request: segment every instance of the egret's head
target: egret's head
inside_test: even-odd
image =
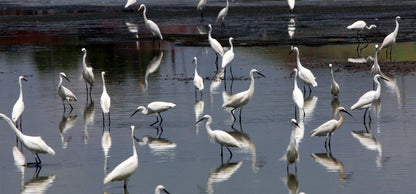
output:
[[[338,107],[338,111],[340,112],[344,112],[351,116],[352,118],[352,116],[349,112],[348,113],[344,107]]]
[[[19,76],[19,80],[22,80],[27,81],[25,78],[25,76]]]
[[[368,29],[377,28],[377,26],[373,24],[369,26]]]
[[[136,114],[136,113],[140,111],[143,112],[143,110],[147,109],[143,106],[140,106],[136,108],[135,113],[134,111],[131,115],[131,117]]]
[[[289,55],[294,51],[298,53],[299,51],[297,47],[295,46],[296,47],[291,46],[291,52],[290,50]]]
[[[82,52],[86,52],[87,50],[84,48],[81,49]]]
[[[206,119],[211,120],[212,120],[212,117],[209,115],[203,115],[205,116],[201,117],[202,118],[195,123],[198,123]]]
[[[332,64],[329,64],[328,67],[331,68],[332,68]]]
[[[142,3],[137,11],[139,11],[144,7],[146,6],[143,4]]]
[[[375,46],[376,50],[378,50],[379,46],[377,43]]]
[[[400,16],[396,16],[396,20],[401,19],[401,17]]]
[[[255,73],[263,77],[264,77],[266,76],[261,73],[256,69],[252,69],[250,72],[250,74],[254,74]]]
[[[292,125],[297,126],[295,127],[299,127],[298,123],[297,123],[296,119],[293,119],[292,117],[291,121]]]
[[[105,72],[103,70],[101,74],[102,74],[103,77],[105,74]]]
[[[192,63],[197,64],[197,57],[194,57]]]

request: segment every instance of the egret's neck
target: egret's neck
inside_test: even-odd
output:
[[[195,63],[195,68],[194,73],[196,77],[198,75],[197,68],[197,63]]]
[[[397,36],[399,28],[399,23],[397,18],[395,21],[396,22],[396,26],[394,32],[393,33]]]
[[[22,139],[23,135],[23,133],[15,127],[14,123],[8,118],[7,117],[3,119],[7,122],[7,123],[12,129],[16,134],[16,135],[19,139],[20,140]]]
[[[212,34],[212,27],[209,27],[209,31],[208,35],[209,39],[212,39],[211,32]]]
[[[213,132],[210,126],[212,122],[212,120],[210,117],[206,123],[206,131],[208,135],[208,136],[212,137],[213,136]]]
[[[379,79],[374,79],[374,81],[376,84],[376,98],[377,100],[380,96],[381,92],[381,85],[379,81],[377,80]]]
[[[255,81],[253,73],[251,71],[250,75],[250,79],[251,81],[248,91],[249,89],[249,95],[252,96],[254,92],[255,86]]]
[[[135,143],[134,135],[132,133],[132,142],[133,152],[133,156],[137,156],[137,153]]]
[[[102,75],[103,88],[103,92],[107,92],[106,87],[104,75]]]
[[[143,107],[141,112],[143,113],[141,114],[147,115],[149,112],[147,108],[145,107]]]
[[[22,83],[21,79],[19,79],[19,83],[20,89],[19,99],[23,99],[22,85]]]
[[[297,71],[294,76],[294,87],[297,88],[298,87],[297,84]]]
[[[59,89],[62,85],[62,80],[63,82],[62,76],[60,76],[60,80],[58,86]]]
[[[87,51],[85,51],[83,57],[83,67],[84,69],[87,68],[86,61]]]
[[[226,0],[226,8],[230,7],[229,6],[229,2],[230,1]],[[397,20],[396,19],[396,21],[397,21]]]
[[[300,59],[300,55],[298,50],[296,50],[297,56],[297,63],[298,71],[302,70],[300,69],[304,67],[301,65]]]
[[[145,6],[144,5],[143,16],[145,23],[149,22],[148,21],[146,14],[146,10],[147,11]]]
[[[378,66],[378,50],[376,49],[374,62],[375,66],[377,64]]]
[[[230,51],[233,52],[233,45],[231,40],[229,40],[230,46],[231,46]]]

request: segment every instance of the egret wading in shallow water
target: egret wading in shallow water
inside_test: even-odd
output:
[[[398,35],[399,25],[399,24],[398,20],[402,18],[400,16],[396,16],[395,20],[396,26],[393,32],[392,32],[384,38],[384,39],[380,47],[379,52],[385,48],[386,48],[386,57],[388,57],[387,53],[389,48],[390,48],[390,60],[391,58],[392,46],[395,44],[397,35]]]
[[[265,76],[255,69],[251,69],[250,72],[250,79],[251,81],[248,90],[240,92],[231,96],[227,97],[227,99],[224,99],[224,104],[223,102],[222,108],[232,108],[231,112],[234,119],[234,121],[232,125],[233,130],[234,129],[233,125],[234,125],[236,119],[234,113],[234,111],[238,108],[240,108],[240,112],[239,117],[240,128],[242,129],[241,124],[241,114],[243,106],[247,104],[251,99],[253,97],[255,86],[255,82],[254,75],[255,73],[263,77],[265,77]]]
[[[374,102],[380,98],[381,90],[381,85],[379,81],[378,80],[379,78],[383,79],[387,81],[387,79],[383,77],[379,74],[376,74],[373,79],[375,84],[376,84],[376,90],[372,90],[367,92],[360,97],[356,103],[352,105],[350,109],[353,110],[358,109],[360,110],[365,109],[365,111],[363,116],[363,120],[365,127],[366,125],[365,118],[368,111]],[[368,113],[370,122],[371,122],[371,117],[370,113]]]
[[[158,185],[155,189],[155,194],[161,194],[159,193],[163,192],[167,194],[169,194],[169,193],[165,188],[163,185]]]
[[[231,64],[234,58],[233,46],[232,42],[233,38],[231,37],[229,38],[230,50],[226,51],[222,58],[222,64],[221,66],[223,70],[224,68],[224,80],[226,80],[226,67],[229,66],[231,76],[231,80],[235,79],[233,77],[231,66]]]
[[[197,57],[194,57],[192,62],[194,63],[195,67],[194,71],[194,75],[193,84],[195,88],[195,101],[197,98],[197,91],[201,92],[200,93],[200,99],[202,99],[202,91],[204,88],[203,78],[200,76],[199,75],[197,71]]]
[[[295,119],[291,119],[292,129],[292,130],[290,138],[290,142],[288,146],[285,155],[280,159],[282,160],[286,160],[287,164],[287,171],[289,174],[289,167],[291,164],[295,164],[295,171],[297,171],[297,166],[296,162],[297,162],[299,158],[298,145],[296,141],[296,129],[300,127]]]
[[[108,174],[107,174],[103,180],[103,184],[104,184],[115,181],[124,181],[124,188],[126,188],[129,180],[131,176],[136,170],[138,166],[138,157],[134,141],[134,130],[135,128],[132,124],[131,129],[131,137],[133,149],[133,155],[128,158],[118,165]]]
[[[329,64],[328,67],[330,68],[331,78],[331,85],[330,89],[331,93],[334,98],[338,98],[339,92],[340,92],[340,88],[337,82],[335,81],[334,76],[332,65],[333,64]]]
[[[229,2],[230,1],[226,0],[226,7],[225,7],[222,9],[221,10],[218,14],[216,21],[218,22],[222,22],[220,23],[224,24],[225,17],[227,16],[229,7]]]
[[[197,11],[200,12],[201,20],[202,22],[203,20],[203,16],[205,9],[207,1],[208,0],[200,0],[197,6]]]
[[[38,155],[39,153],[44,154],[48,154],[55,155],[55,151],[44,142],[40,136],[29,136],[24,134],[15,127],[11,119],[5,115],[1,113],[0,114],[0,119],[3,119],[10,127],[14,131],[16,135],[19,140],[23,145],[25,147],[31,152],[34,154],[35,159],[35,163],[28,163],[27,165],[33,164],[37,165],[41,165],[41,161]]]
[[[353,116],[348,112],[346,111],[344,107],[338,107],[338,111],[339,119],[340,120],[332,119],[324,123],[312,131],[310,132],[310,136],[326,136],[325,145],[326,148],[327,146],[327,141],[330,147],[331,144],[330,141],[331,141],[331,137],[335,130],[339,129],[342,126],[343,122],[343,117],[342,112],[344,112],[351,116]]]
[[[377,31],[377,26],[373,24],[369,26],[367,26],[366,22],[362,20],[357,20],[359,21],[356,21],[352,24],[348,26],[347,27],[348,30],[353,30],[357,31],[357,35],[356,36],[358,43],[360,43],[359,38],[362,37],[367,43],[368,45],[368,40],[363,36],[361,35],[360,37],[360,33],[365,29],[370,30],[373,28],[375,28]]]
[[[163,40],[163,38],[159,28],[157,24],[151,20],[147,19],[146,12],[147,11],[146,8],[145,4],[141,4],[139,9],[137,10],[140,11],[143,7],[143,17],[146,27],[152,32],[153,36],[153,42],[154,42],[155,36],[158,40],[158,44],[160,49],[160,40]]]
[[[225,53],[223,48],[219,42],[216,39],[212,38],[211,34],[212,32],[212,28],[211,24],[208,24],[209,29],[208,38],[211,48],[212,48],[216,55],[216,61],[215,59],[216,68],[217,72],[218,70],[218,55],[220,55],[222,57],[224,54]]]
[[[378,50],[379,46],[377,43],[375,46],[375,53],[374,62],[371,68],[371,75],[373,76],[377,74],[378,74],[382,75],[380,65],[379,67],[378,60]],[[373,90],[374,88],[374,83],[373,85]]]
[[[160,121],[159,126],[162,124],[163,120],[162,115],[161,117],[161,112],[163,112],[175,107],[176,105],[176,104],[169,102],[157,101],[156,101],[149,103],[147,106],[147,108],[143,106],[139,106],[131,115],[131,117],[139,111],[141,111],[143,115],[153,114],[153,112],[156,116],[156,121],[149,126],[152,126],[159,122],[159,118],[160,116]]]
[[[304,105],[304,96],[301,90],[298,88],[297,81],[298,70],[295,68],[294,70],[293,68],[294,76],[294,88],[292,92],[292,98],[295,104],[295,118],[297,118],[297,109],[299,109],[299,112],[302,111],[304,116],[305,116]]]
[[[207,120],[206,125],[206,131],[211,141],[218,143],[221,147],[221,160],[223,157],[223,147],[226,147],[230,154],[230,160],[232,157],[232,153],[230,149],[227,147],[241,147],[240,143],[232,136],[227,132],[226,131],[218,130],[212,130],[210,124],[211,126],[212,121],[212,117],[209,115],[204,115],[200,120],[195,123],[198,123],[204,120]]]
[[[105,73],[104,71],[101,73],[103,85],[103,91],[100,100],[100,104],[102,109],[103,121],[103,127],[105,123],[104,120],[104,114],[108,114],[108,118],[109,126],[111,122],[110,117],[110,113],[111,99],[107,92],[105,81],[104,75],[105,77]]]
[[[309,97],[311,94],[311,86],[315,87],[318,85],[316,81],[314,80],[316,79],[312,72],[307,68],[303,67],[300,61],[300,57],[299,50],[297,47],[293,47],[290,53],[291,53],[294,51],[296,52],[297,56],[297,64],[298,74],[299,78],[303,81],[304,85],[304,95],[306,92],[305,86],[306,84],[309,88]]]
[[[67,88],[62,85],[63,78],[64,78],[69,82],[71,82],[67,77],[65,73],[61,72],[60,75],[60,80],[58,86],[58,93],[62,100],[64,108],[64,113],[66,109],[65,105],[65,101],[68,103],[71,108],[71,112],[73,109],[73,108],[70,102],[71,101],[77,101],[77,97]]]
[[[92,102],[91,91],[92,93],[92,88],[94,84],[94,78],[93,69],[92,67],[88,67],[86,63],[87,50],[84,48],[83,47],[81,51],[84,53],[83,58],[83,65],[82,76],[85,82],[86,89],[87,95],[87,100],[89,95],[89,97]],[[89,86],[89,91],[88,88],[88,84]]]
[[[20,91],[19,96],[16,102],[13,107],[12,114],[12,120],[15,124],[16,128],[18,128],[19,125],[20,127],[21,132],[22,130],[22,115],[24,111],[23,90],[22,92],[22,80],[24,81],[28,81],[23,77],[25,76],[19,76],[18,80]],[[20,119],[20,125],[17,124]]]

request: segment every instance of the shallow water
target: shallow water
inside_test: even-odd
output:
[[[99,192],[116,193],[152,193],[157,184],[163,184],[172,193],[285,193],[289,191],[312,193],[412,193],[414,188],[416,168],[413,162],[416,158],[414,140],[416,136],[415,127],[415,78],[413,74],[394,69],[387,73],[393,75],[390,82],[382,82],[381,103],[372,111],[371,138],[358,138],[353,132],[365,131],[362,121],[363,111],[350,111],[354,117],[346,116],[344,124],[332,137],[332,154],[325,153],[324,138],[309,137],[309,132],[332,117],[329,70],[326,65],[333,62],[335,69],[335,77],[341,88],[340,105],[348,109],[364,92],[372,88],[372,79],[369,71],[372,63],[362,64],[360,68],[349,68],[348,58],[357,57],[356,44],[338,44],[317,34],[312,39],[306,38],[307,26],[298,24],[307,16],[297,12],[296,34],[303,64],[311,68],[319,84],[306,99],[306,117],[300,121],[305,128],[296,135],[299,140],[299,158],[296,174],[293,166],[286,173],[286,163],[280,160],[286,150],[291,132],[290,119],[294,117],[294,107],[291,97],[294,82],[289,73],[295,67],[296,55],[289,55],[290,47],[287,30],[288,14],[285,19],[269,16],[281,22],[277,27],[262,28],[262,36],[250,34],[248,30],[232,35],[237,45],[234,49],[236,57],[232,65],[235,81],[227,80],[227,91],[235,93],[248,89],[248,71],[255,67],[267,77],[257,79],[254,97],[244,108],[242,114],[242,125],[244,134],[238,134],[247,147],[240,149],[232,149],[234,154],[229,163],[221,164],[220,146],[209,141],[203,124],[195,125],[196,115],[210,114],[213,118],[213,128],[231,131],[232,117],[229,112],[222,109],[224,82],[213,82],[215,71],[215,57],[206,40],[206,34],[200,35],[197,26],[199,18],[191,20],[184,25],[178,25],[183,17],[160,16],[171,19],[162,25],[164,30],[171,29],[159,52],[152,49],[152,42],[141,20],[134,13],[126,12],[103,15],[95,11],[79,14],[59,12],[57,21],[45,21],[50,16],[40,16],[35,23],[29,15],[23,21],[13,22],[17,17],[8,14],[7,30],[1,32],[0,73],[0,112],[10,115],[14,103],[18,96],[18,75],[26,75],[28,81],[23,83],[25,110],[23,117],[23,132],[30,135],[40,135],[56,152],[55,156],[41,155],[42,165],[39,174],[35,177],[35,168],[22,168],[14,164],[12,148],[16,143],[14,134],[3,121],[1,125],[0,143],[1,193],[13,193],[35,189],[42,193],[95,193]],[[178,105],[164,114],[163,131],[161,137],[172,143],[165,146],[150,144],[136,143],[139,159],[139,167],[132,176],[125,191],[121,182],[102,184],[103,177],[118,164],[132,154],[129,125],[136,125],[135,136],[140,139],[145,136],[156,137],[156,130],[148,125],[154,121],[154,116],[137,114],[130,117],[138,105],[143,105],[155,100],[171,101]],[[387,60],[383,51],[379,58],[381,67],[392,62],[412,64],[415,59],[416,44],[407,39],[414,20],[410,18],[406,21],[403,33],[399,35],[401,41],[394,47],[392,60]],[[56,91],[59,80],[58,73],[64,71],[72,81],[63,83],[79,97],[70,116],[63,114],[62,103]],[[93,67],[96,80],[92,95],[95,104],[89,104],[86,100],[85,86],[81,77],[83,46],[88,50],[87,63]],[[111,115],[111,126],[103,129],[100,103],[101,87],[100,71],[106,71],[106,85],[112,100]],[[206,79],[201,103],[195,101],[192,80],[194,69],[191,61],[194,56],[198,57],[198,73]],[[237,31],[226,24],[225,32],[215,31],[214,37],[219,36],[227,47],[227,37]],[[156,71],[149,73],[150,62],[158,57],[162,59]],[[365,57],[374,55],[374,43],[358,54]],[[345,32],[340,39],[345,43],[355,41],[348,38],[352,32]],[[27,163],[34,160],[32,154],[23,148]],[[245,40],[254,40],[252,44],[258,46],[244,47]],[[140,40],[135,39],[136,32],[129,31],[129,27],[139,32]],[[319,31],[320,23],[314,23],[312,29]],[[380,40],[381,35],[373,35],[370,40]],[[111,145],[102,140],[103,136],[111,139]],[[303,45],[320,44],[317,48]],[[390,19],[379,22],[393,24]],[[269,36],[269,28],[277,36]],[[214,19],[208,16],[204,24]],[[229,152],[224,151],[225,163]],[[330,32],[321,29],[323,36]],[[126,20],[121,17],[127,15],[132,18]],[[192,11],[183,15],[193,15]],[[259,22],[264,27],[268,23]],[[134,25],[127,25],[130,20]]]

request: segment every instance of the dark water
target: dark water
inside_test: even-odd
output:
[[[152,193],[158,184],[163,184],[172,193],[284,193],[288,192],[327,193],[414,193],[415,172],[415,142],[415,78],[412,72],[389,66],[393,64],[414,64],[416,48],[414,41],[414,3],[406,2],[393,6],[377,2],[353,3],[344,11],[336,2],[324,4],[308,1],[299,7],[293,16],[289,16],[285,2],[270,6],[237,6],[239,2],[234,2],[236,12],[230,12],[223,29],[215,23],[213,35],[228,47],[228,37],[233,36],[236,44],[233,74],[237,79],[232,82],[232,93],[246,90],[249,84],[248,73],[254,67],[267,77],[257,79],[254,97],[243,109],[242,117],[243,133],[235,133],[246,146],[242,149],[233,149],[233,158],[227,163],[221,164],[220,146],[209,141],[204,124],[195,125],[196,118],[208,113],[214,118],[212,128],[231,131],[232,117],[227,110],[222,110],[224,82],[213,82],[215,71],[215,56],[208,44],[205,25],[214,21],[218,7],[210,7],[202,23],[195,12],[195,7],[166,5],[148,8],[149,17],[159,24],[166,40],[161,42],[161,51],[153,50],[152,41],[140,15],[132,11],[124,11],[116,6],[105,6],[35,7],[6,5],[2,12],[0,56],[0,111],[9,116],[18,95],[18,75],[26,75],[28,82],[23,83],[25,110],[23,117],[23,132],[29,135],[40,135],[56,152],[55,156],[41,155],[42,167],[37,176],[34,168],[23,168],[14,164],[12,148],[16,143],[14,134],[5,123],[1,123],[0,148],[1,172],[0,185],[1,193],[15,193],[36,189],[38,193]],[[326,153],[323,143],[325,138],[309,137],[309,132],[332,117],[332,98],[329,92],[330,82],[328,63],[334,63],[335,77],[341,88],[339,103],[348,109],[365,92],[372,88],[372,79],[369,72],[372,62],[360,64],[348,63],[348,58],[374,56],[374,43],[380,43],[385,35],[393,30],[396,14],[406,18],[401,24],[397,43],[393,49],[392,61],[387,59],[383,51],[378,59],[382,69],[392,76],[390,82],[382,82],[381,104],[372,109],[371,133],[367,133],[362,123],[362,111],[351,111],[353,118],[346,116],[344,124],[332,137],[332,153]],[[305,100],[306,117],[298,122],[305,127],[296,136],[299,141],[299,158],[296,174],[293,166],[286,173],[286,162],[279,160],[285,153],[291,133],[290,119],[294,117],[294,107],[291,97],[294,79],[289,76],[296,63],[296,55],[288,55],[291,43],[299,46],[302,64],[311,68],[319,84]],[[105,174],[131,155],[130,125],[136,125],[135,136],[141,139],[146,136],[156,138],[156,130],[148,125],[155,120],[153,115],[130,115],[138,105],[143,105],[156,100],[171,101],[178,105],[164,114],[162,138],[172,143],[167,145],[136,143],[140,164],[125,190],[121,181],[102,185]],[[359,18],[374,21],[379,27],[380,34],[372,31],[364,33],[372,44],[357,54],[352,32],[348,32],[344,27]],[[63,114],[62,103],[56,91],[59,72],[65,72],[72,81],[63,83],[79,97],[71,114]],[[106,71],[107,89],[112,100],[110,134],[107,125],[103,131],[101,109],[99,102],[102,89],[100,71]],[[93,67],[96,80],[92,95],[94,104],[86,102],[85,86],[81,78],[83,46],[88,50],[87,63]],[[202,101],[195,102],[192,80],[194,69],[191,61],[194,56],[198,57],[198,73],[206,79]],[[290,40],[287,32],[290,17],[296,21],[295,36]],[[149,73],[150,63],[160,57],[161,61],[156,71]],[[34,160],[32,154],[23,148],[27,163]],[[231,89],[231,80],[227,80],[227,92]],[[224,163],[229,154],[225,151]],[[352,15],[358,8],[360,14]],[[154,12],[165,11],[157,16]],[[314,6],[326,8],[316,10]]]

